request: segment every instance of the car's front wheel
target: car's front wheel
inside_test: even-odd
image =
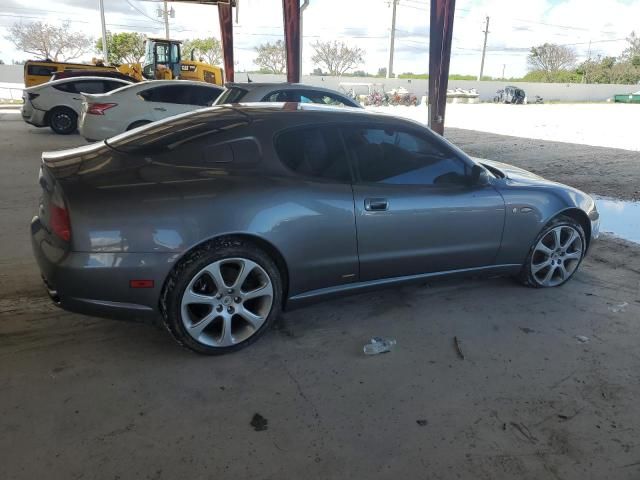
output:
[[[77,114],[69,108],[63,107],[56,107],[51,112],[49,118],[49,124],[51,129],[58,134],[67,135],[76,131],[77,127]]]
[[[275,263],[265,252],[248,242],[232,239],[209,244],[189,254],[179,265],[168,279],[163,292],[161,304],[165,325],[179,343],[199,353],[208,354],[221,354],[237,350],[251,344],[265,332],[279,314],[282,301],[281,276]]]
[[[586,238],[582,226],[574,219],[564,216],[559,216],[547,225],[534,241],[521,274],[521,279],[526,285],[539,288],[560,286],[569,280],[575,273],[584,257],[586,246]]]

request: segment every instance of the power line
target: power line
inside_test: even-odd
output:
[[[130,0],[125,0],[127,4],[139,13],[145,17],[157,23],[163,23],[163,22],[158,20],[158,19],[148,16],[146,13],[139,9],[130,2]]]

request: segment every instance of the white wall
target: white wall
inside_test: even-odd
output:
[[[582,84],[565,84],[518,82],[513,84],[525,90],[529,98],[539,95],[546,100],[571,101],[604,101],[616,94],[630,93],[640,90],[640,85]],[[348,77],[310,76],[306,75],[302,77],[302,83],[321,86],[338,90],[341,82],[362,83],[382,83],[386,91],[402,86],[419,97],[427,94],[428,86],[428,80],[403,79],[390,79],[367,77]],[[481,100],[490,101],[498,90],[505,87],[510,82],[494,81],[484,81],[450,80],[448,89],[460,88],[467,89],[475,88],[480,95]],[[259,82],[271,82],[286,81],[286,77],[282,75],[258,74],[249,74],[252,81]],[[236,73],[236,81],[242,82],[246,81],[247,75],[243,73]]]
[[[518,82],[517,86],[525,90],[530,99],[537,94],[546,100],[569,101],[604,101],[616,94],[630,93],[640,90],[640,85],[581,84],[557,84]],[[428,80],[396,79],[390,79],[367,77],[346,77],[312,76],[306,75],[301,78],[303,83],[322,86],[338,90],[340,82],[365,83],[382,83],[386,91],[402,86],[419,97],[426,95],[428,87]],[[486,81],[480,82],[474,81],[453,80],[449,82],[449,89],[462,88],[467,89],[476,88],[482,100],[491,100],[498,89],[504,88],[509,82],[493,81]],[[0,65],[0,83],[14,83],[23,81],[23,65]],[[285,75],[255,74],[249,74],[252,80],[258,82],[281,82],[286,80]],[[236,73],[236,80],[240,82],[246,81],[248,75],[244,73]]]

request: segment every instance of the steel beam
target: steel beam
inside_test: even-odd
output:
[[[219,21],[224,63],[224,71],[226,82],[234,82],[234,66],[233,43],[232,7],[230,3],[219,3],[218,6]]]
[[[429,71],[428,111],[429,119],[429,127],[438,134],[443,135],[446,104],[446,98],[451,52],[453,24],[455,8],[455,0],[431,0],[430,17]]]
[[[300,48],[300,0],[282,0],[283,6],[283,12],[287,70],[287,81],[296,83],[300,82],[301,69]]]

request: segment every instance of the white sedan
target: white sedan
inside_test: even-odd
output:
[[[79,131],[84,138],[90,141],[103,140],[145,124],[171,116],[211,105],[224,89],[218,86],[201,82],[181,80],[153,80],[135,84],[101,95],[83,95],[82,110],[79,125]]]
[[[23,103],[21,111],[24,122],[39,127],[50,126],[55,133],[62,134],[69,134],[74,132],[77,128],[82,102],[81,93],[91,93],[100,94],[133,84],[125,80],[112,78],[87,76],[87,77],[75,77],[47,82],[33,87],[28,88],[23,91]]]

